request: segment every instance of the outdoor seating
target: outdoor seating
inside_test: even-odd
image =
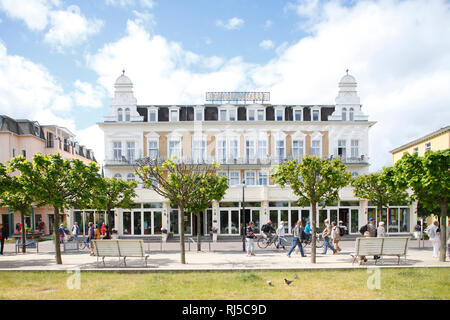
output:
[[[118,257],[120,263],[120,258],[123,258],[124,265],[126,266],[126,257],[139,257],[144,258],[146,267],[147,265],[147,260],[149,256],[145,254],[144,244],[143,240],[93,240],[95,251],[97,258],[102,257],[103,264],[105,267],[105,257]]]
[[[362,262],[361,257],[372,256],[378,256],[381,258],[384,256],[394,256],[398,257],[398,264],[400,264],[400,259],[402,256],[406,257],[408,246],[409,238],[405,237],[385,237],[381,238],[356,238],[355,253],[350,255],[353,257],[352,265],[356,260],[358,258],[360,258],[360,265]],[[378,261],[378,259],[375,259],[375,265]]]

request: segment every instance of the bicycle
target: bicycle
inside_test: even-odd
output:
[[[266,248],[272,244],[276,245],[278,242],[278,235],[276,234],[272,234],[269,236],[260,236],[257,241],[258,247],[262,249],[265,248]]]
[[[320,233],[316,233],[316,248],[322,248],[324,244],[324,239],[323,241],[322,234]],[[308,238],[302,241],[302,244],[303,248],[304,248],[312,243],[312,237],[308,237]]]
[[[90,244],[88,240],[86,240],[79,243],[79,249],[82,250],[90,250]]]

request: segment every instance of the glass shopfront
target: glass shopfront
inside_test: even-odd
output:
[[[124,235],[132,235],[137,236],[150,235],[157,235],[161,234],[162,222],[162,203],[141,203],[139,204],[135,204],[133,209],[131,210],[124,211],[122,217],[122,230]]]
[[[382,220],[385,224],[385,228],[387,233],[395,233],[410,232],[410,211],[409,207],[402,206],[396,207],[383,208],[381,214],[378,214],[378,209],[374,206],[370,206],[371,204],[369,202],[368,213],[368,219],[375,218],[377,227]]]
[[[245,203],[245,217],[242,216],[242,208],[240,203],[232,203],[233,207],[224,207],[224,205],[230,205],[230,203],[221,203],[219,213],[219,234],[224,235],[240,235],[242,231],[242,219],[245,218],[245,226],[252,220],[254,224],[255,233],[260,234],[260,223],[261,219],[260,217],[261,211],[260,206],[262,205],[258,202],[250,203]]]

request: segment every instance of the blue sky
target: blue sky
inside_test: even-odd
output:
[[[364,113],[377,123],[370,131],[370,155],[373,171],[390,163],[390,150],[402,144],[449,124],[450,38],[441,36],[450,33],[450,6],[447,0],[376,0],[354,1],[332,0],[292,0],[288,1],[244,0],[213,1],[209,0],[99,0],[95,1],[43,0],[0,0],[0,112],[16,118],[34,119],[44,124],[59,124],[76,132],[79,140],[95,151],[99,159],[103,158],[103,137],[96,125],[108,112],[114,81],[124,68],[134,84],[138,104],[168,104],[203,103],[205,91],[271,91],[272,103],[333,104],[337,93],[337,83],[347,69],[356,77]],[[399,122],[408,123],[399,130]]]

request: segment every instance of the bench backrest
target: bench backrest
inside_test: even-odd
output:
[[[95,248],[96,255],[99,256],[113,256],[115,257],[120,255],[119,252],[119,248],[117,242],[117,240],[92,240],[94,244]]]
[[[142,257],[145,255],[144,244],[143,240],[116,240],[118,244],[120,253],[121,256],[134,257]]]
[[[390,238],[383,238],[384,240],[382,254],[387,255],[406,255],[407,251],[409,238],[405,237],[392,237]]]
[[[383,239],[384,238],[357,238],[356,247],[356,253],[359,255],[380,255],[382,251]]]

